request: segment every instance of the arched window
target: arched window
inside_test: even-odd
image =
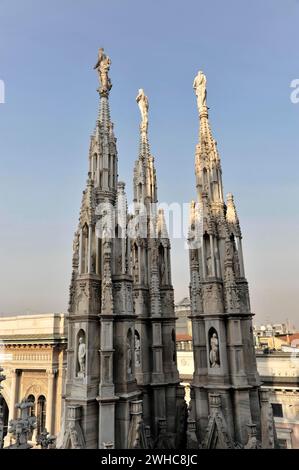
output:
[[[32,403],[34,404],[34,405],[31,409],[31,416],[35,416],[35,398],[34,395],[30,394],[29,396],[28,394],[27,400]]]
[[[37,436],[38,436],[45,430],[46,418],[46,399],[44,395],[40,395],[38,398],[37,403]]]

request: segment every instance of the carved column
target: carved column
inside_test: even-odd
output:
[[[165,279],[165,285],[169,285],[169,271],[168,254],[168,249],[166,246],[164,249],[164,257]]]
[[[239,259],[240,269],[240,275],[241,277],[245,277],[244,263],[243,258],[242,242],[240,237],[237,237],[237,243]]]
[[[141,284],[141,265],[142,261],[141,252],[141,247],[139,243],[138,245],[138,283]]]
[[[18,402],[19,398],[19,386],[20,382],[19,378],[21,374],[21,370],[19,369],[13,369],[11,372],[12,376],[11,389],[11,396],[9,410],[9,421],[12,419],[16,419],[17,415],[17,410],[15,406]]]
[[[98,186],[100,186],[100,157],[101,156],[97,155],[97,159],[96,170],[97,168],[96,177],[96,181]]]
[[[90,224],[89,223],[88,241],[88,267],[87,269],[88,273],[91,273],[92,265],[91,260],[92,262],[92,233],[93,233],[92,229],[92,225]]]
[[[215,260],[215,256],[213,239],[213,235],[210,235],[210,248],[211,256],[212,272],[212,276],[215,277],[216,277]]]
[[[56,371],[49,370],[48,372],[47,370],[48,382],[48,388],[46,404],[46,428],[49,433],[53,433],[53,410],[55,405],[54,400],[54,391],[55,379]]]
[[[83,237],[82,228],[80,229],[79,244],[79,273],[82,274],[82,270],[83,254]]]
[[[201,251],[202,255],[202,265],[203,275],[203,279],[206,279],[206,255],[205,244],[205,240],[203,236],[201,239],[202,247]]]

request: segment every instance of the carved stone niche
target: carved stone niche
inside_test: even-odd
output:
[[[84,378],[86,374],[86,335],[84,330],[80,329],[77,334],[77,338],[76,345],[77,349],[76,360],[76,376],[79,378]]]
[[[212,368],[219,368],[220,366],[220,360],[219,343],[219,339],[218,334],[215,328],[212,326],[209,330],[208,335],[209,355],[209,366]]]

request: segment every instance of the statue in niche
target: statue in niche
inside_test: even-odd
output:
[[[229,238],[227,238],[225,244],[225,256],[227,260],[233,260],[233,249],[231,241]]]
[[[135,364],[138,368],[140,366],[141,362],[141,354],[140,339],[139,335],[136,331],[135,334]]]
[[[197,104],[199,112],[203,110],[203,108],[207,106],[206,101],[207,94],[206,87],[206,77],[201,70],[200,70],[194,80],[193,85],[194,90],[197,97]]]
[[[219,342],[217,332],[214,330],[211,335],[210,340],[210,354],[209,352],[210,367],[215,368],[219,368],[220,366],[219,347]]]
[[[140,127],[142,131],[147,132],[148,126],[148,113],[149,105],[147,96],[145,94],[143,89],[139,89],[138,94],[136,98],[140,111],[141,115],[141,122]]]
[[[83,377],[85,376],[85,372],[86,354],[86,347],[83,336],[79,337],[78,352],[79,371],[78,374],[79,377]]]
[[[94,65],[94,69],[97,69],[99,78],[100,88],[100,92],[103,93],[108,93],[112,87],[112,84],[108,74],[110,68],[111,62],[110,58],[104,53],[104,49],[100,48],[98,52],[98,60],[95,66]]]

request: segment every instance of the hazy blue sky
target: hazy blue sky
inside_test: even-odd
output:
[[[295,0],[216,1],[188,0],[183,1],[69,0],[2,0],[0,4],[0,77],[6,84],[6,104],[0,104],[0,313],[13,313],[65,311],[67,307],[73,233],[77,225],[81,195],[86,179],[89,136],[93,129],[97,112],[97,77],[93,70],[99,46],[104,46],[112,60],[111,77],[113,84],[110,101],[119,153],[119,177],[127,183],[128,198],[132,198],[132,171],[138,148],[139,112],[135,100],[138,88],[143,87],[150,100],[150,132],[151,148],[156,160],[160,201],[184,203],[195,197],[194,152],[197,139],[197,110],[192,84],[195,75],[200,68],[206,73],[208,81],[208,102],[212,127],[221,154],[225,192],[234,192],[244,238],[245,267],[250,286],[252,309],[256,314],[255,321],[291,319],[297,321],[299,299],[299,234],[298,139],[299,105],[290,101],[290,82],[299,77],[298,47],[299,41],[299,2]],[[186,295],[189,281],[187,252],[183,240],[175,240],[172,252],[173,279],[177,300]]]

